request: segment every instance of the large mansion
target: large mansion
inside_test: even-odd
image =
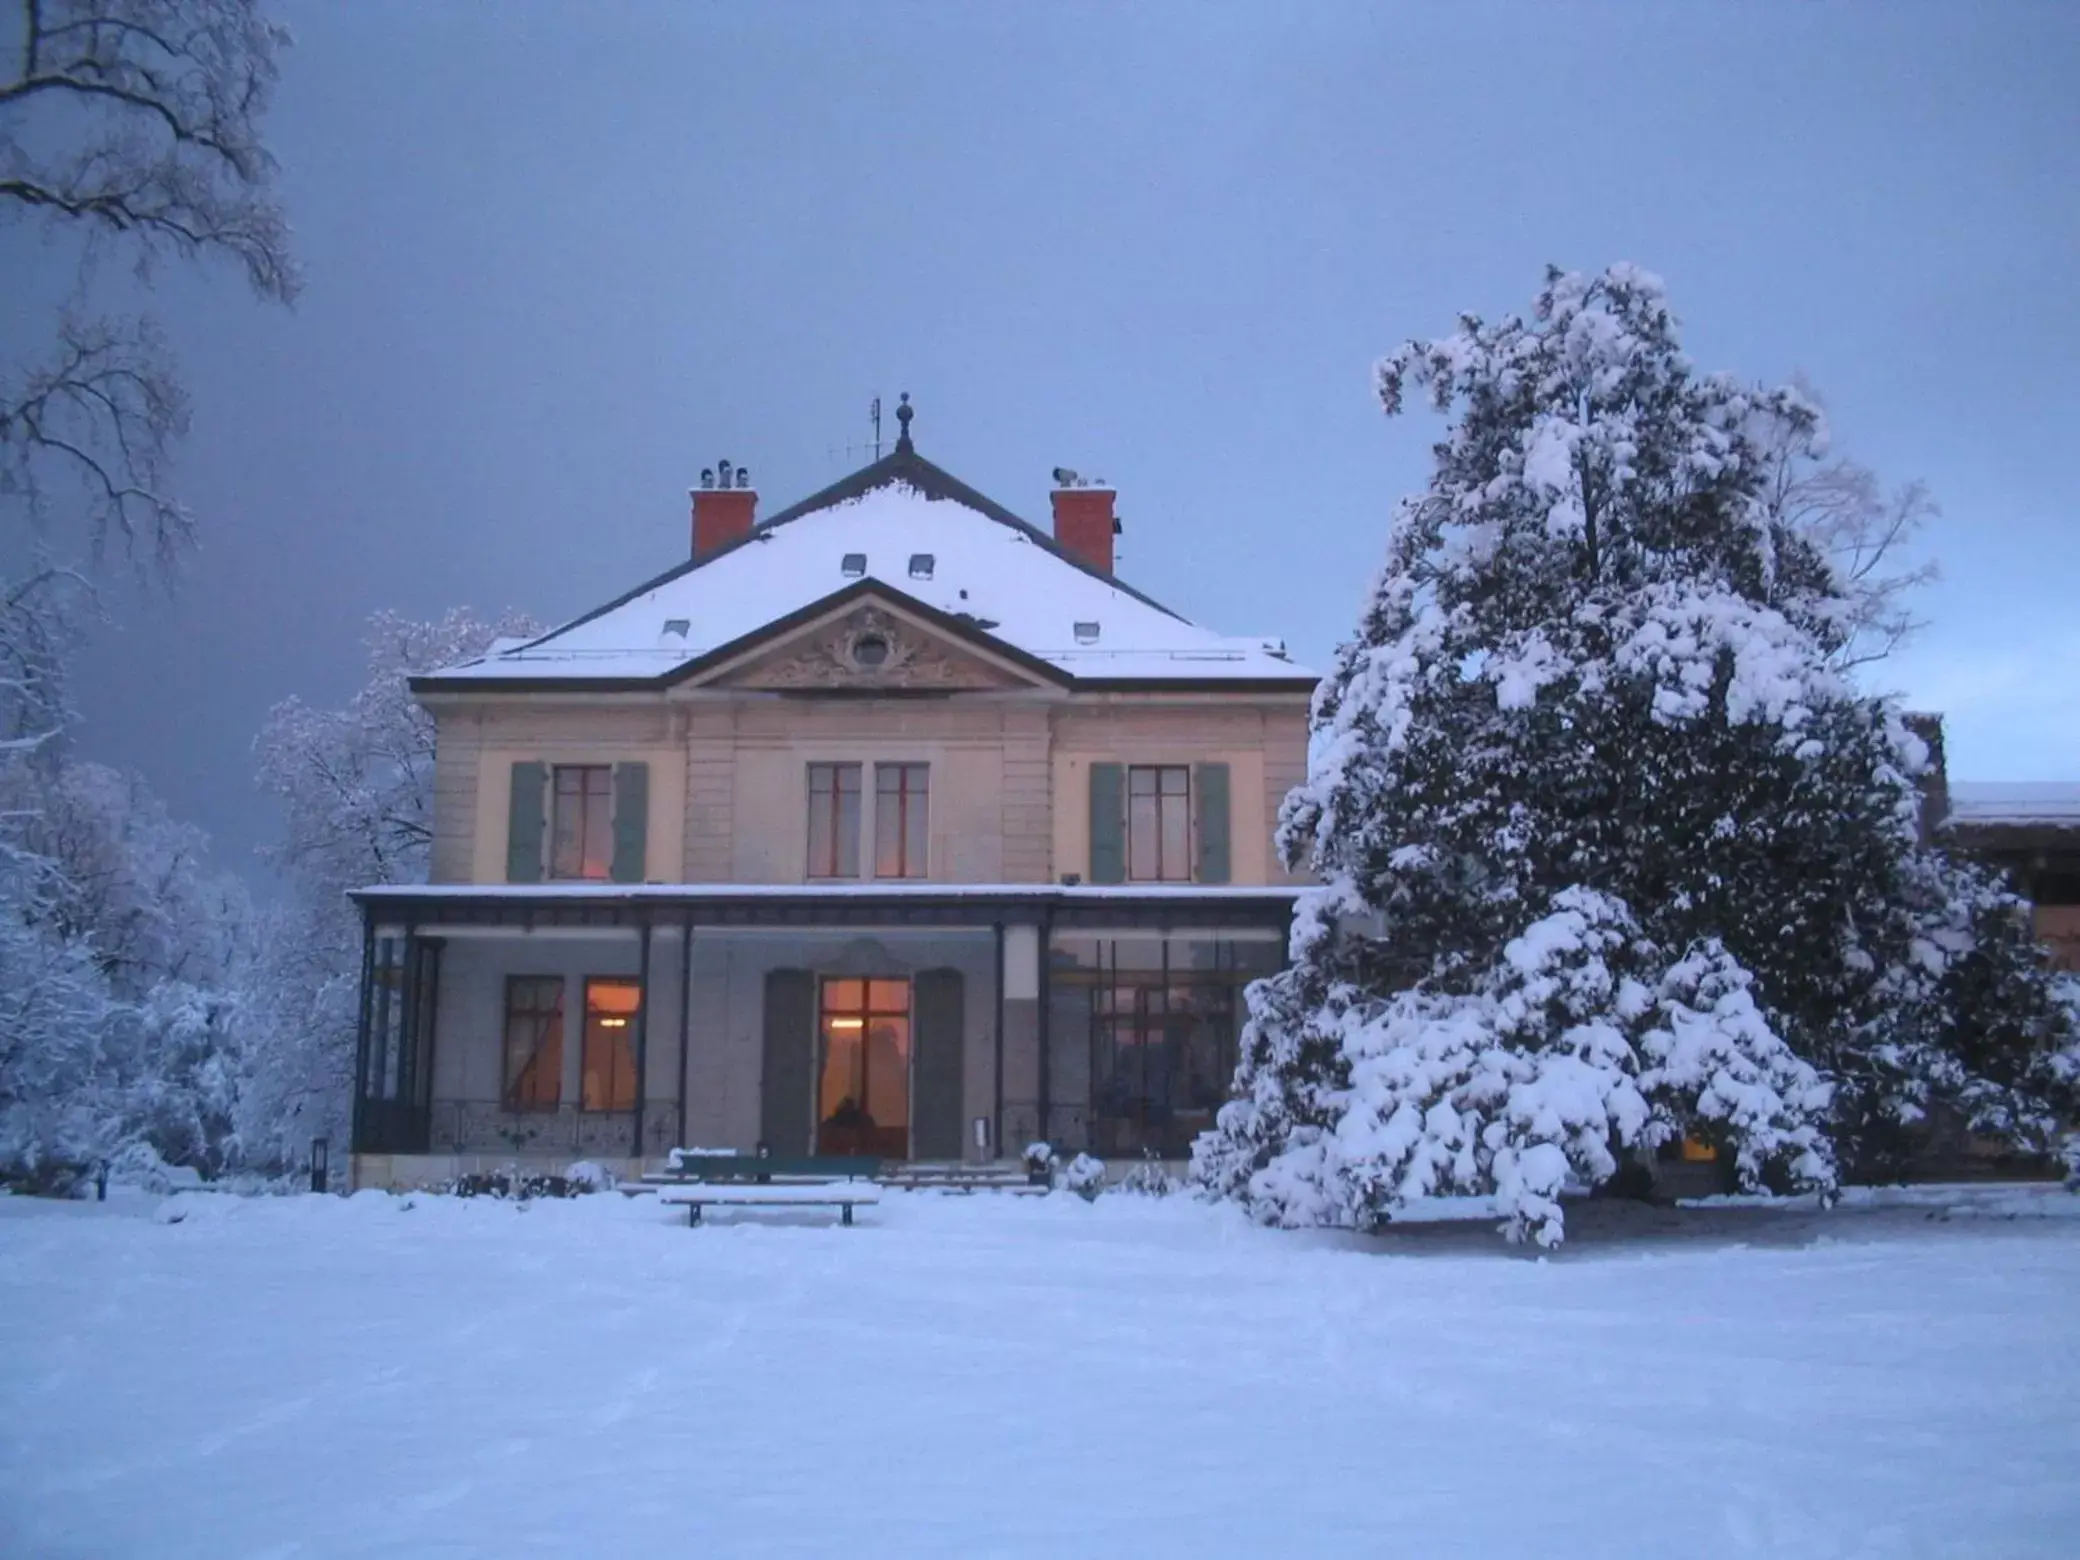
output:
[[[661,575],[549,634],[414,681],[439,733],[431,884],[363,892],[367,956],[354,1144],[358,1185],[425,1181],[487,1163],[560,1166],[579,1156],[626,1166],[683,1145],[940,1160],[994,1160],[1038,1137],[1109,1156],[1181,1156],[1224,1098],[1234,1066],[1242,986],[1282,961],[1294,887],[1270,847],[1278,803],[1304,772],[1311,674],[1269,638],[1228,638],[1192,623],[1114,575],[1114,493],[1057,472],[1050,527],[1032,525],[917,454],[906,408],[894,453],[764,521],[743,475],[721,464],[694,490],[687,556]]]

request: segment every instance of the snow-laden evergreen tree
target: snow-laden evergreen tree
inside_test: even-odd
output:
[[[1919,844],[1917,777],[1926,753],[1889,702],[1860,695],[1839,664],[1861,608],[1824,548],[1768,501],[1767,475],[1820,421],[1804,397],[1694,370],[1657,278],[1622,265],[1595,277],[1550,271],[1531,319],[1465,319],[1449,338],[1406,346],[1381,364],[1377,388],[1390,415],[1417,389],[1453,417],[1428,489],[1399,505],[1373,598],[1315,698],[1309,777],[1284,803],[1278,839],[1285,862],[1320,878],[1298,905],[1289,969],[1253,987],[1235,1095],[1195,1154],[1199,1181],[1271,1223],[1375,1223],[1423,1195],[1494,1195],[1510,1235],[1559,1240],[1564,1182],[1598,1183],[1680,1133],[1724,1147],[1747,1185],[1831,1189],[1839,1153],[1859,1162],[1884,1130],[1941,1104],[2041,1143],[2055,1113],[2055,1054],[2069,1042],[2040,958],[1996,885]]]

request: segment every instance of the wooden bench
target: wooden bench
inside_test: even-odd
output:
[[[877,1178],[884,1187],[908,1191],[936,1191],[966,1194],[988,1192],[1009,1195],[1043,1195],[1050,1189],[1046,1183],[1035,1184],[1024,1169],[1015,1163],[969,1165],[946,1163],[913,1163],[890,1167]]]
[[[878,1203],[882,1189],[872,1180],[882,1167],[879,1159],[863,1156],[777,1156],[674,1153],[664,1174],[644,1178],[656,1186],[659,1202],[687,1206],[690,1226],[700,1225],[703,1206],[785,1207],[830,1206],[839,1208],[843,1225],[852,1225],[854,1207]]]

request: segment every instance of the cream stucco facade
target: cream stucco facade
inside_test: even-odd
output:
[[[1215,638],[1110,579],[1109,494],[1075,493],[1079,553],[1047,538],[907,451],[549,637],[414,684],[438,731],[430,884],[366,893],[369,957],[355,1144],[366,1176],[409,1181],[510,1159],[547,1169],[579,1156],[636,1167],[679,1145],[876,1155],[887,1159],[1001,1160],[1034,1136],[1108,1154],[1178,1156],[1226,1096],[1247,981],[1278,966],[1296,885],[1272,844],[1280,801],[1305,772],[1311,678],[1274,643]],[[734,568],[755,595],[795,515],[831,532],[803,562],[836,577],[760,623],[718,579]]]

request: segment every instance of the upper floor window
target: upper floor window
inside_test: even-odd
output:
[[[642,882],[648,865],[649,763],[643,760],[560,765],[526,758],[511,763],[506,842],[506,882],[535,883],[546,880]]]
[[[1127,771],[1127,877],[1134,881],[1192,881],[1190,766],[1181,765],[1133,765]]]
[[[860,840],[861,765],[854,763],[813,763],[808,766],[808,836],[807,877],[814,879],[851,879],[859,876]]]
[[[927,874],[928,765],[921,763],[886,763],[876,765],[875,874],[876,878],[924,878]]]
[[[551,878],[606,881],[613,866],[612,804],[613,800],[613,770],[611,765],[556,765],[552,770]]]

